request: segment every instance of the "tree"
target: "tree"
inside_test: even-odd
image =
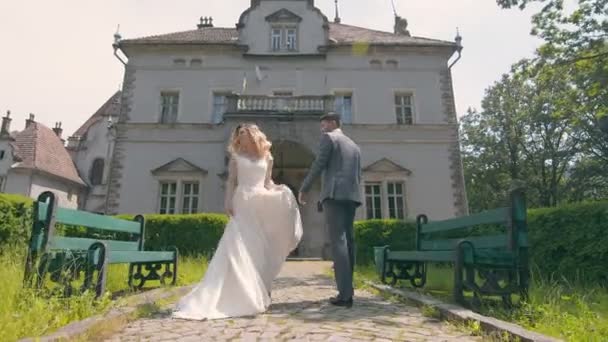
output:
[[[533,206],[556,206],[562,199],[563,183],[567,181],[567,173],[581,156],[582,132],[573,124],[577,119],[578,104],[576,100],[578,91],[568,74],[563,74],[564,70],[550,66],[537,67],[534,61],[524,60],[514,66],[513,71],[503,77],[488,89],[482,102],[482,111],[470,110],[461,120],[461,129],[463,161],[471,210],[475,211],[501,205],[500,199],[513,181],[522,180],[528,185],[528,195]]]
[[[608,0],[577,0],[577,4],[573,10],[569,11],[568,6],[564,6],[564,0],[496,0],[499,6],[506,8],[518,7],[522,9],[533,3],[538,3],[543,5],[542,9],[532,18],[533,28],[531,34],[542,38],[547,44],[541,49],[546,56],[551,56],[557,61],[568,62],[586,59],[605,59],[608,55],[606,44],[608,37]]]

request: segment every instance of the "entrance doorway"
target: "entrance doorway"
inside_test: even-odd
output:
[[[276,184],[284,184],[289,188],[297,199],[299,189],[303,181],[310,166],[314,160],[314,154],[306,146],[294,141],[283,140],[274,142],[271,151],[274,157],[273,170],[273,178]],[[325,238],[323,222],[320,214],[316,209],[315,205],[309,204],[305,206],[300,206],[301,215],[304,232],[302,239],[298,247],[292,253],[289,257],[312,257],[320,255]],[[319,187],[318,183],[313,189],[309,197],[314,198],[318,196]]]

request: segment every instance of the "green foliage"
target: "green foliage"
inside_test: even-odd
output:
[[[570,281],[562,279],[547,279],[538,275],[537,268],[533,268],[532,281],[528,302],[522,302],[511,308],[505,308],[500,301],[484,300],[479,312],[484,315],[519,324],[527,329],[569,341],[605,341],[605,336],[608,336],[608,289],[599,285],[587,283],[582,279]],[[453,287],[453,269],[449,267],[439,267],[431,264],[428,268],[427,284],[420,290],[412,289],[408,282],[401,282],[396,286],[401,286],[439,298],[445,301],[452,301],[451,295]],[[373,266],[369,265],[357,265],[355,272],[355,279],[361,284],[367,281],[379,282]],[[470,326],[464,326],[464,331],[481,333],[480,327]],[[491,335],[486,339],[493,341],[497,340],[512,341],[508,336],[500,336],[504,339],[491,339],[496,335]],[[428,311],[423,307],[423,313]]]
[[[608,280],[608,233],[608,201],[600,201],[560,206],[556,208],[536,209],[528,211],[528,219],[532,262],[538,266],[541,273],[545,276],[555,275],[573,279],[578,277],[604,283]]]
[[[393,249],[413,249],[415,246],[415,236],[416,228],[415,223],[395,220],[368,220],[366,221],[359,221],[355,223],[356,260],[357,264],[367,264],[373,262],[373,247],[378,246],[390,245]]]
[[[220,239],[227,221],[227,216],[219,214],[198,214],[196,215],[145,215],[146,225],[145,248],[149,250],[163,250],[170,246],[176,246],[182,255],[208,255],[212,254]],[[16,195],[0,194],[0,248],[5,249],[11,246],[16,246],[20,248],[25,248],[31,232],[32,199]],[[58,233],[78,237],[95,237],[102,238],[127,239],[127,234],[102,232],[82,227],[75,227],[58,225]],[[133,219],[133,215],[119,215],[118,217],[124,219]]]
[[[195,215],[146,215],[146,238],[145,247],[149,250],[158,250],[165,249],[169,246],[177,246],[181,255],[211,255],[217,246],[227,223],[227,216],[219,214],[197,214]]]
[[[107,288],[108,292],[100,300],[95,300],[95,294],[91,292],[67,298],[53,296],[46,289],[40,292],[22,288],[24,264],[24,255],[22,249],[9,248],[0,252],[0,264],[3,269],[3,275],[0,279],[0,294],[2,301],[0,308],[0,341],[15,341],[25,337],[35,337],[47,334],[72,322],[105,312],[111,308],[123,306],[129,304],[129,298],[111,300],[112,294],[123,293],[130,294],[127,284],[128,265],[110,265],[108,272]],[[200,281],[206,269],[207,260],[202,257],[195,258],[183,257],[179,259],[178,285],[186,285]]]
[[[20,245],[24,245],[27,241],[31,228],[31,216],[32,200],[24,196],[0,193],[0,248],[4,248],[5,246]]]
[[[532,209],[528,211],[528,222],[530,245],[530,262],[535,265],[544,278],[584,279],[593,283],[608,282],[608,223],[608,200],[567,205],[555,208]],[[358,266],[373,263],[373,247],[388,245],[394,250],[414,250],[415,232],[415,224],[391,220],[356,221],[355,230]],[[478,227],[474,230],[468,230],[463,234],[470,236],[495,232],[498,227],[487,225]],[[450,234],[442,234],[443,238],[455,237]]]

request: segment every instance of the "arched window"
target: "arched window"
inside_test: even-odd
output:
[[[93,186],[102,184],[103,180],[104,166],[104,161],[102,158],[98,158],[93,161],[93,163],[90,172],[90,181]]]

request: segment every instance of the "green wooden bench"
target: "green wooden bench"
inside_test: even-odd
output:
[[[59,207],[55,195],[51,192],[44,192],[38,198],[33,207],[33,224],[26,262],[24,280],[24,285],[41,288],[48,275],[52,281],[63,285],[65,295],[71,295],[73,291],[72,283],[77,280],[84,274],[81,290],[93,289],[98,297],[104,293],[108,267],[109,264],[130,264],[127,282],[131,289],[141,289],[147,281],[158,280],[164,285],[168,279],[173,286],[176,282],[178,253],[177,248],[171,247],[169,251],[144,251],[145,224],[143,216],[138,215],[132,221],[70,209]],[[66,229],[60,232],[62,225],[80,228],[80,235]],[[77,237],[82,234],[87,237]]]
[[[417,220],[415,251],[392,251],[389,246],[374,247],[376,269],[383,282],[395,285],[398,280],[409,280],[412,286],[419,288],[425,286],[427,275],[427,263],[449,263],[454,265],[454,282],[453,297],[456,302],[466,304],[464,291],[473,291],[472,306],[478,306],[483,295],[500,296],[506,305],[512,305],[512,294],[518,293],[526,297],[529,284],[528,244],[525,196],[523,190],[515,190],[510,193],[510,206],[486,211],[477,214],[440,221],[429,222],[426,215],[418,215]]]

